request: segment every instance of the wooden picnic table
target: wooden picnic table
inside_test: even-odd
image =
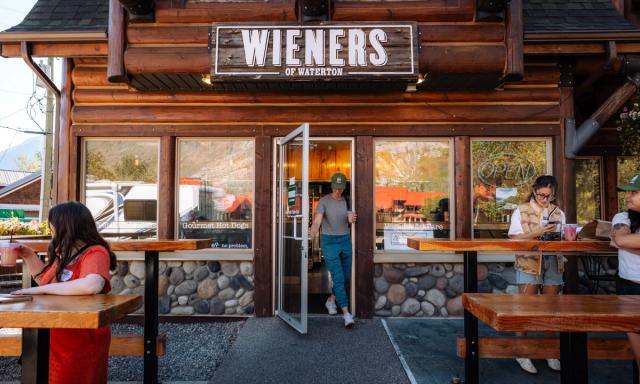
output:
[[[142,306],[143,298],[139,295],[104,295],[70,296],[34,295],[33,300],[0,305],[0,327],[15,328],[23,328],[22,335],[22,383],[47,383],[49,366],[49,336],[51,328],[68,328],[95,329],[111,323],[138,309]]]
[[[535,331],[545,331],[560,332],[561,381],[563,384],[574,383],[587,384],[588,380],[587,332],[640,332],[640,296],[592,295],[541,295],[537,296],[525,295],[501,295],[474,293],[464,293],[462,299],[463,307],[474,316],[498,331],[514,332]],[[467,353],[465,360],[474,358],[471,353]]]
[[[617,250],[611,247],[608,241],[589,240],[563,241],[522,240],[508,239],[458,239],[454,240],[419,238],[409,238],[407,242],[408,246],[420,251],[454,251],[463,253],[464,283],[464,293],[477,293],[477,252],[538,252],[561,253],[565,256],[579,256],[591,253],[613,252]],[[467,353],[465,360],[465,379],[467,384],[477,384],[479,380],[478,371],[479,358],[478,349],[478,319],[465,308],[464,313],[464,333]],[[567,287],[569,293],[577,293],[577,287]]]
[[[145,271],[144,329],[144,383],[157,383],[158,361],[156,340],[158,336],[158,274],[159,252],[165,252],[204,249],[210,247],[211,239],[186,239],[182,240],[136,240],[108,241],[113,252],[124,251],[144,251]],[[28,246],[36,252],[47,252],[49,241],[19,241],[24,245]],[[23,344],[27,341],[23,339]]]

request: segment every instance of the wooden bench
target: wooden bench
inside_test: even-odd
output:
[[[465,328],[474,328],[469,332],[464,332],[469,338],[464,340],[465,346],[465,366],[466,382],[474,384],[479,382],[478,367],[478,359],[483,352],[478,333],[477,320],[481,321],[500,332],[560,332],[559,349],[562,366],[561,379],[562,384],[588,384],[588,359],[590,351],[599,349],[602,354],[613,354],[605,349],[623,347],[617,339],[608,339],[604,342],[599,341],[591,342],[587,337],[587,332],[640,332],[640,296],[594,295],[504,295],[465,293],[462,298],[463,307],[474,317],[475,324],[465,319]],[[502,343],[505,351],[495,353],[497,342],[490,341],[489,354],[493,353],[500,354],[504,353],[512,355],[521,349],[525,352],[540,341],[530,337],[524,339],[523,344],[511,348],[508,344],[518,345],[518,338],[514,338]],[[544,348],[553,346],[554,339],[548,339]],[[629,351],[611,357],[624,357]]]
[[[112,335],[109,352],[109,356],[144,356],[144,337],[141,335]],[[0,356],[11,357],[20,356],[22,352],[22,337],[18,334],[13,335],[0,335]],[[156,354],[158,357],[166,355],[166,334],[158,334],[156,341]]]
[[[518,357],[536,359],[560,358],[560,341],[558,338],[542,337],[525,337],[491,336],[491,337],[478,337],[479,358],[514,358]],[[589,338],[587,342],[588,358],[595,360],[633,360],[634,358],[630,345],[626,337],[624,338]],[[465,337],[459,336],[457,339],[457,357],[466,358],[466,341]]]

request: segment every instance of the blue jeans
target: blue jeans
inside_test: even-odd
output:
[[[349,308],[349,299],[345,288],[347,283],[350,279],[351,274],[352,252],[351,236],[349,234],[345,235],[321,235],[320,239],[323,256],[331,275],[333,285],[332,290],[335,296],[338,306],[342,308]]]
[[[550,255],[543,255],[541,275],[532,274],[520,271],[516,271],[516,284],[521,285],[532,285],[555,286],[559,286],[563,285],[563,274],[557,270],[557,265],[556,256]]]

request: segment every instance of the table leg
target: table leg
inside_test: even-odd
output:
[[[588,384],[588,362],[587,339],[587,333],[581,332],[561,332],[560,336],[561,374],[561,384]]]
[[[635,360],[633,360],[632,363],[632,383],[635,384],[640,384],[640,377],[639,373],[638,366]]]
[[[22,351],[21,362],[22,366],[21,383],[26,384],[48,384],[49,362],[49,353],[50,329],[22,329]]]
[[[158,277],[159,251],[145,251],[145,286],[144,309],[144,384],[157,383],[158,365],[156,343],[158,332]]]
[[[464,331],[466,343],[465,372],[465,384],[475,384],[479,383],[479,366],[478,343],[478,320],[475,316],[465,309],[464,312]],[[477,252],[464,251],[464,293],[473,293],[477,292]]]

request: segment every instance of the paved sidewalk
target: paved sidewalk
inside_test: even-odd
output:
[[[238,336],[231,350],[215,373],[211,381],[215,383],[298,383],[302,384],[351,383],[388,383],[399,384],[410,383],[380,320],[358,320],[354,329],[348,331],[343,327],[341,316],[330,317],[310,317],[309,322],[309,334],[301,335],[278,318],[249,318]]]
[[[463,334],[463,319],[389,319],[385,321],[395,343],[400,351],[413,379],[414,384],[451,383],[453,376],[464,378],[464,361],[456,356],[456,337]],[[560,375],[548,368],[545,360],[533,360],[538,370],[538,375],[531,375],[522,371],[513,359],[480,359],[480,382],[495,384],[527,384],[560,383]],[[589,361],[589,384],[632,384],[632,363],[628,361]],[[493,335],[497,334],[494,330],[481,323],[479,335]],[[607,334],[613,337],[625,337],[621,334]],[[604,337],[604,333],[597,336]]]

